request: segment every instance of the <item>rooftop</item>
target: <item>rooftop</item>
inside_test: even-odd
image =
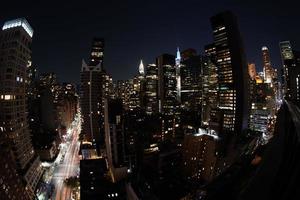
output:
[[[23,27],[24,29],[29,35],[31,38],[33,35],[33,30],[29,23],[28,22],[25,18],[17,18],[19,19],[10,20],[5,22],[2,28],[2,30],[4,30],[17,27]]]

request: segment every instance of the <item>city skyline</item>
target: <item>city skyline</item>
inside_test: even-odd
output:
[[[0,199],[7,200],[55,200],[89,200],[100,199],[131,200],[194,200],[198,199],[209,200],[229,199],[236,200],[265,199],[295,200],[300,198],[297,183],[299,177],[300,133],[300,52],[297,47],[300,43],[297,22],[297,12],[293,13],[290,5],[242,2],[232,0],[216,4],[212,1],[206,4],[190,0],[183,2],[162,1],[140,2],[134,0],[129,2],[96,2],[48,4],[28,2],[3,13],[8,20],[4,20],[0,33],[0,161]]]
[[[210,34],[211,30],[207,19],[219,11],[227,9],[232,10],[239,18],[239,24],[243,38],[246,51],[247,61],[254,62],[260,71],[262,71],[262,60],[260,52],[262,46],[268,46],[272,63],[274,68],[281,68],[280,52],[278,42],[290,39],[293,47],[297,49],[295,45],[300,43],[296,36],[300,34],[300,29],[293,25],[300,16],[295,11],[290,18],[289,14],[295,9],[293,1],[282,5],[272,2],[272,7],[264,8],[271,2],[265,1],[258,5],[248,2],[241,3],[234,1],[228,1],[216,4],[213,2],[204,4],[200,2],[192,1],[179,4],[169,1],[140,4],[136,1],[115,4],[105,2],[99,3],[95,2],[85,5],[62,3],[59,9],[54,3],[38,4],[27,3],[13,10],[0,10],[4,17],[0,18],[1,23],[8,20],[24,16],[34,28],[38,37],[34,37],[33,46],[33,63],[42,72],[55,71],[62,80],[79,83],[79,73],[81,66],[81,60],[86,57],[86,53],[89,48],[91,39],[95,36],[104,38],[107,45],[104,61],[105,68],[114,80],[127,79],[138,73],[138,65],[141,59],[147,64],[154,63],[156,57],[162,53],[169,53],[175,55],[178,45],[182,51],[190,47],[196,49],[199,54],[204,54],[203,46],[210,43],[213,39]],[[166,15],[167,8],[175,11]],[[66,14],[68,9],[73,10],[72,14]],[[293,31],[286,32],[287,28],[292,29]]]

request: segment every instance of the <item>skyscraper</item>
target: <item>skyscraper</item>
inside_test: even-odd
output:
[[[216,49],[214,44],[209,44],[204,47],[205,53],[205,58],[202,59],[202,67],[201,71],[202,83],[202,123],[207,125],[208,123],[211,119],[211,115],[215,112],[217,107],[218,93],[218,77],[216,63]]]
[[[141,59],[139,66],[139,74],[140,76],[144,76],[145,74],[145,68],[142,60]]]
[[[251,94],[251,106],[250,110],[249,127],[252,130],[261,132],[265,134],[267,133],[268,123],[271,113],[270,109],[268,109],[267,98],[271,90],[270,90],[268,86],[269,84],[261,82],[254,82],[253,85],[253,91]]]
[[[158,102],[158,69],[156,64],[148,64],[146,67],[145,87],[145,105],[146,113],[149,114],[157,113],[159,109]]]
[[[176,85],[177,97],[177,101],[180,102],[181,102],[181,75],[180,71],[181,65],[181,57],[180,53],[179,48],[177,48],[177,52],[175,60],[176,76]]]
[[[246,59],[236,17],[231,12],[227,11],[226,12],[220,13],[211,18],[211,23],[213,31],[214,43],[216,50],[216,64],[218,71],[219,99],[218,108],[222,116],[220,122],[221,132],[233,132],[236,134],[240,134],[243,130],[247,128],[248,118],[248,99],[247,95],[248,91],[248,80]]]
[[[27,68],[30,64],[31,54],[31,46],[33,30],[25,18],[20,18],[15,20],[7,21],[2,28],[0,43],[0,115],[0,135],[4,135],[5,140],[12,153],[15,165],[14,166],[18,173],[22,175],[25,180],[26,187],[30,194],[32,199],[34,198],[34,192],[38,182],[42,175],[43,171],[39,159],[35,153],[31,142],[30,131],[28,127],[26,91]],[[4,150],[1,147],[0,151]]]
[[[168,54],[164,54],[156,58],[156,60],[158,69],[158,91],[160,112],[172,115],[174,112],[177,100],[177,90],[176,75],[175,60],[175,56],[173,55]]]
[[[279,43],[280,48],[283,67],[284,84],[284,88],[285,92],[284,93],[284,97],[288,100],[292,101],[295,103],[300,103],[300,87],[299,83],[300,79],[300,70],[299,53],[293,50],[290,41],[283,41]]]
[[[103,39],[97,38],[93,40],[92,47],[90,55],[89,65],[83,60],[82,64],[81,73],[81,91],[80,95],[81,115],[83,120],[82,125],[82,131],[83,141],[88,142],[99,145],[104,144],[104,136],[101,132],[103,127],[103,118],[104,114],[103,109],[103,99],[105,91],[105,85],[106,75],[103,69],[103,55],[104,43]]]
[[[181,83],[176,85],[180,85],[180,99],[181,107],[185,109],[186,110],[192,111],[192,110],[197,112],[201,110],[201,90],[202,82],[201,77],[202,61],[202,57],[197,55],[196,54],[196,50],[191,49],[187,49],[187,50],[182,51],[183,56],[181,60],[180,69],[180,78],[178,81]]]
[[[268,48],[265,46],[263,46],[262,49],[262,56],[263,64],[264,78],[264,82],[267,83],[271,83],[273,78],[274,71],[271,65],[270,57]]]

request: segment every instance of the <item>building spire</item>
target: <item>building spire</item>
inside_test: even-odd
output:
[[[175,64],[176,74],[176,84],[177,98],[178,102],[181,102],[181,76],[180,72],[181,62],[181,57],[179,47],[177,47],[177,53],[175,61],[176,65]]]
[[[177,57],[175,58],[180,59],[181,59],[181,57],[179,47],[177,47]]]
[[[181,59],[181,57],[179,47],[177,47],[177,52],[175,62],[176,60],[176,65],[180,65]]]
[[[145,70],[144,65],[142,59],[140,60],[139,69],[139,73],[140,75],[144,75],[145,74]]]

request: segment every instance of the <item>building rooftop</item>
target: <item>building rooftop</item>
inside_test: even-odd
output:
[[[29,35],[31,38],[33,35],[33,30],[29,23],[28,22],[25,18],[17,18],[19,19],[10,20],[5,22],[2,28],[2,30],[4,30],[17,27],[23,27],[24,29]]]

